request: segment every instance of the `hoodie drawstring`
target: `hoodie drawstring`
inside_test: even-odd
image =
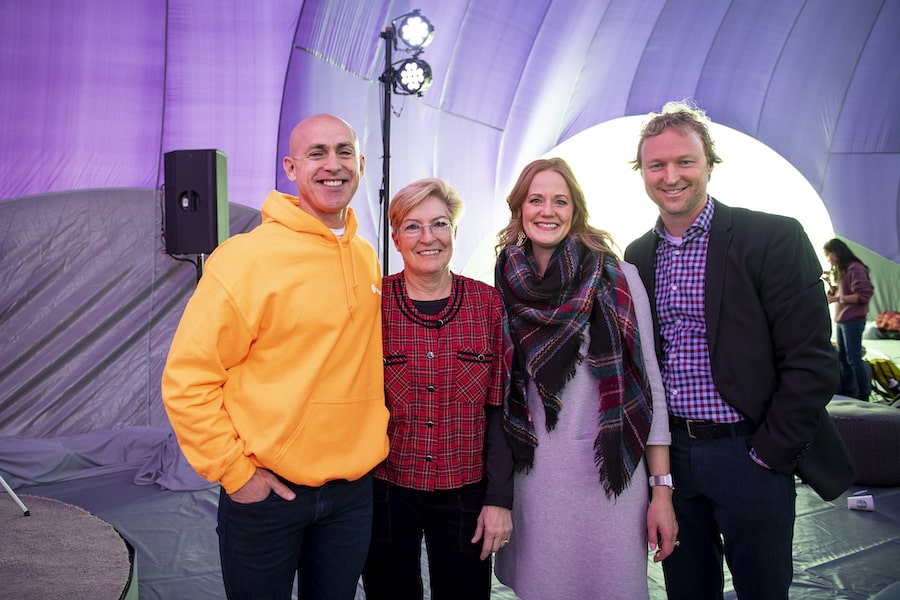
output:
[[[352,316],[352,309],[354,305],[354,300],[358,298],[358,283],[356,271],[354,254],[350,246],[352,240],[345,240],[342,235],[338,240],[340,252],[342,270],[348,313]],[[349,254],[350,260],[350,275],[352,279],[352,283],[348,285],[345,262],[345,254]]]

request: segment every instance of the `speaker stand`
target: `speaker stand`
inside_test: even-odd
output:
[[[199,283],[201,277],[202,277],[206,254],[195,254],[197,255],[192,254],[186,255],[188,257],[182,257],[182,255],[168,254],[171,258],[183,262],[188,262],[195,265],[197,282]],[[196,260],[191,257],[196,256]]]
[[[206,255],[201,253],[201,254],[197,255],[197,259],[195,264],[196,266],[196,272],[197,278],[198,284],[202,276],[205,260]]]

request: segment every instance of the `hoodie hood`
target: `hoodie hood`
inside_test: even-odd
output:
[[[300,232],[320,235],[324,237],[338,239],[331,229],[317,218],[299,208],[299,201],[297,197],[274,190],[269,193],[264,202],[261,211],[263,222],[275,222],[295,231]],[[341,240],[349,241],[356,235],[358,224],[353,208],[348,208],[345,220],[345,230]]]

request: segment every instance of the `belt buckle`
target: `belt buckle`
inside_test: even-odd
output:
[[[685,419],[685,423],[687,432],[690,438],[693,439],[698,439],[698,436],[693,432],[692,427],[691,425],[693,421],[690,419]]]

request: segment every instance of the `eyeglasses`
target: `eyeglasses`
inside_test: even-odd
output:
[[[448,235],[454,225],[451,221],[444,219],[439,219],[428,225],[415,222],[408,223],[397,230],[404,236],[410,238],[415,238],[421,236],[427,227],[433,236],[437,237]]]

